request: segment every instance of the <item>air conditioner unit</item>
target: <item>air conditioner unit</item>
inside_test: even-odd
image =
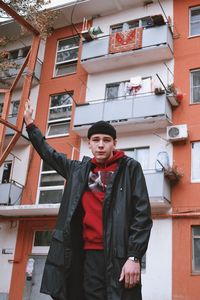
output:
[[[188,138],[188,133],[187,124],[183,124],[179,125],[169,126],[167,128],[167,140],[171,141],[171,142],[175,141],[173,142],[184,140]]]

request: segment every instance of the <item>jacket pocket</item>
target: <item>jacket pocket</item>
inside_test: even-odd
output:
[[[61,230],[57,230],[57,229],[53,231],[52,238],[49,251],[47,258],[47,262],[56,266],[64,266],[64,244],[63,231]]]

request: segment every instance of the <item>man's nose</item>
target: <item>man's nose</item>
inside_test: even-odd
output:
[[[104,147],[104,143],[101,139],[98,144],[99,147]]]

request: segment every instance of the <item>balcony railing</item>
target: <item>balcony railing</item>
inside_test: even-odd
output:
[[[100,72],[108,70],[119,69],[125,67],[152,62],[159,61],[168,60],[173,58],[173,39],[171,31],[167,25],[163,25],[146,29],[143,30],[142,46],[140,49],[112,54],[109,53],[109,42],[110,36],[104,36],[92,41],[86,42],[83,43],[83,46],[81,58],[81,62],[83,66],[88,73],[93,73]]]
[[[13,60],[14,64],[15,62],[17,66],[12,68],[7,68],[9,69],[0,72],[0,77],[3,81],[8,82],[12,81],[17,75],[19,71],[19,69],[23,63],[25,59],[26,58],[20,58]],[[36,79],[35,83],[37,83],[40,79],[42,66],[42,62],[38,57],[37,59],[34,72],[34,78],[33,83],[34,85],[34,80]],[[26,67],[23,73],[23,75],[26,75],[27,73],[27,67]]]
[[[169,180],[166,178],[163,171],[158,172],[154,170],[150,170],[152,171],[144,171],[145,178],[149,195],[152,210],[156,211],[160,211],[169,209],[171,206],[171,189]]]
[[[111,122],[117,127],[117,132],[129,132],[145,130],[151,130],[158,127],[164,128],[171,123],[172,117],[172,109],[170,104],[165,94],[161,95],[156,95],[152,93],[152,94],[136,96],[131,96],[110,100],[92,101],[82,105],[76,107],[75,111],[74,120],[74,129],[78,134],[82,136],[86,136],[88,128],[97,121],[102,120],[106,121]]]
[[[17,117],[15,114],[14,116],[10,115],[9,117],[8,115],[8,120],[11,124],[15,125],[16,123]],[[7,127],[6,130],[6,137],[13,136],[13,134],[16,132],[12,129]],[[25,129],[25,127],[22,132],[22,135],[27,138],[28,138],[28,135]]]
[[[16,181],[10,181],[12,182],[5,183],[1,183],[0,186],[0,205],[10,205],[8,206],[15,205],[19,205],[20,203],[23,187],[21,184],[14,182]]]

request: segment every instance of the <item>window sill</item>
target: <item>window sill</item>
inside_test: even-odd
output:
[[[192,272],[191,275],[194,276],[200,276],[200,271],[196,271],[198,272]]]
[[[198,183],[200,183],[200,179],[196,180],[191,180],[192,185],[193,184]]]
[[[199,105],[200,104],[200,100],[199,102],[193,103],[189,103],[189,105]]]
[[[77,72],[71,72],[73,73],[69,73],[60,75],[55,75],[50,79],[54,79],[62,77],[75,75]]]
[[[45,136],[46,139],[56,138],[65,137],[69,136],[69,133],[65,133],[67,134],[54,135],[50,136]]]
[[[199,38],[200,36],[200,34],[196,34],[198,35],[189,35],[188,38],[189,39],[195,38]]]

